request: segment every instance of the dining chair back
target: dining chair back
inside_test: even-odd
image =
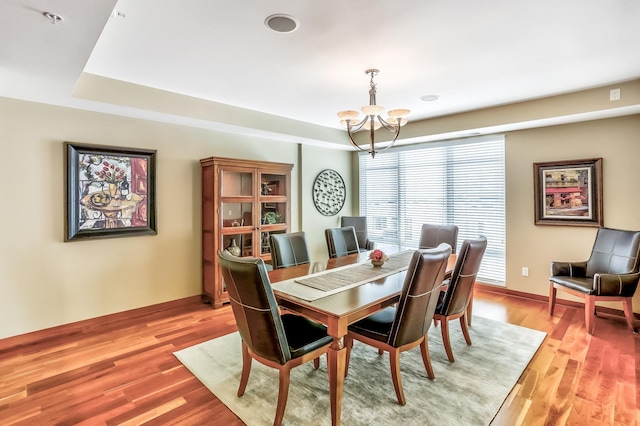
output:
[[[248,257],[236,257],[224,250],[218,254],[220,268],[225,282],[234,316],[242,342],[243,365],[238,394],[239,398],[244,394],[248,381],[252,359],[256,359],[260,363],[279,370],[280,387],[274,424],[281,424],[286,406],[291,369],[308,361],[315,360],[316,369],[319,364],[318,358],[327,351],[332,339],[326,332],[326,327],[299,315],[280,314],[263,259]]]
[[[399,354],[420,345],[424,366],[430,379],[434,379],[428,348],[428,339],[427,335],[436,307],[441,287],[443,283],[451,248],[448,244],[444,243],[433,249],[418,250],[413,253],[397,305],[384,309],[349,326],[345,342],[347,353],[346,373],[348,370],[350,354],[354,339],[375,347],[381,352],[389,352],[391,372],[397,399],[400,405],[405,405],[406,402],[401,382]]]
[[[359,253],[360,250],[354,226],[346,226],[348,227],[330,228],[325,230],[325,236],[329,257],[330,258],[334,258]]]
[[[448,321],[459,318],[466,344],[470,345],[471,341],[468,333],[467,320],[468,306],[472,298],[475,281],[484,254],[487,246],[487,239],[483,235],[475,239],[464,240],[456,259],[456,263],[450,279],[447,284],[446,290],[441,292],[435,314],[434,319],[441,324],[441,331],[446,353],[450,362],[455,362],[450,343]]]
[[[302,230],[300,232],[281,234],[271,234],[269,241],[272,259],[272,265],[274,269],[285,268],[302,264],[306,264],[310,263],[310,257],[305,234]]]
[[[447,243],[443,243],[436,248],[415,252],[410,263],[397,307],[391,331],[387,339],[388,344],[395,347],[399,347],[415,341],[426,335],[430,327],[431,321],[437,305],[439,290],[443,283],[449,256],[453,253],[451,247]]]
[[[442,242],[449,244],[452,248],[452,253],[456,253],[457,244],[458,228],[456,225],[444,225],[422,224],[419,246],[420,249],[436,247]]]
[[[353,226],[355,230],[357,238],[360,251],[374,250],[375,246],[374,242],[368,238],[367,216],[341,216],[341,227]]]

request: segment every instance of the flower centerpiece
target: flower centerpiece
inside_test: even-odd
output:
[[[379,249],[375,249],[369,254],[369,258],[371,262],[374,267],[379,267],[383,265],[388,259],[387,255],[381,250]]]

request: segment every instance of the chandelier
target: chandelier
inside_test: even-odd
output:
[[[361,121],[358,112],[353,110],[347,110],[339,112],[338,116],[342,125],[346,126],[349,139],[352,145],[359,151],[367,151],[357,145],[353,138],[353,134],[363,129],[369,130],[370,140],[369,152],[374,159],[376,153],[380,153],[392,147],[395,143],[399,135],[401,126],[405,125],[408,121],[404,118],[411,112],[407,109],[397,109],[388,111],[388,119],[384,119],[380,116],[384,111],[384,107],[376,105],[376,85],[373,80],[375,76],[380,72],[376,69],[369,69],[364,72],[370,76],[369,105],[364,106],[360,109],[365,115]],[[382,126],[393,134],[393,138],[390,144],[381,150],[375,150],[374,132]]]

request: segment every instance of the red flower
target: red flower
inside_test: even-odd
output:
[[[375,249],[369,254],[369,258],[372,260],[380,260],[385,261],[388,259],[386,254],[381,250],[379,249]]]

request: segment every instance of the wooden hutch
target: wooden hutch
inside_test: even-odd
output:
[[[260,257],[269,265],[271,261],[269,242],[269,235],[273,233],[289,233],[291,210],[290,201],[292,164],[210,157],[200,160],[202,183],[202,300],[217,308],[229,300],[218,264],[217,253],[228,248],[242,256]]]

